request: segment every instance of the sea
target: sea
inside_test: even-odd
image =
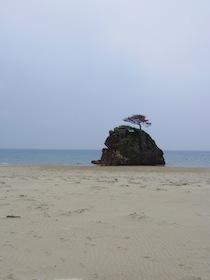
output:
[[[89,166],[94,165],[90,162],[93,160],[101,159],[102,150],[77,150],[45,149],[0,149],[0,165],[53,165],[76,166]],[[164,151],[164,157],[166,162],[166,166],[171,167],[191,167],[206,168],[210,168],[210,151],[170,151],[166,150],[168,151]]]

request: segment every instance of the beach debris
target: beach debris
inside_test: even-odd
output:
[[[21,218],[21,216],[17,215],[7,215],[6,218]]]

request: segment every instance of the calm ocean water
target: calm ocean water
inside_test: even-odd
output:
[[[14,149],[0,149],[0,164],[3,165],[9,164],[26,165],[59,165],[82,166],[90,166],[92,160],[100,159],[101,155],[101,150],[48,150]],[[166,162],[166,166],[173,167],[210,167],[210,151],[164,151],[164,157]]]

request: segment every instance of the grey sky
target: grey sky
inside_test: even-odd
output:
[[[152,122],[152,126],[145,129],[162,149],[210,150],[210,4],[210,0],[63,0],[0,0],[0,127],[1,131],[0,148],[55,148],[102,149],[109,130],[123,123],[122,119],[133,114],[144,114]]]

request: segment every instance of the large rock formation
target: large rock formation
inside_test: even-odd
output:
[[[121,126],[114,129],[114,131],[110,131],[109,136],[106,140],[104,144],[108,147],[102,150],[102,154],[101,159],[96,161],[91,162],[95,164],[108,165],[114,165],[112,166],[121,165],[164,165],[165,163],[162,150],[158,148],[155,142],[145,131],[141,130],[128,126]]]

